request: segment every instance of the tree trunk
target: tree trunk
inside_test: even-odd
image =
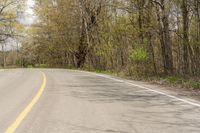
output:
[[[80,42],[79,46],[78,51],[76,54],[77,62],[77,68],[82,68],[84,65],[86,58],[86,56],[88,52],[88,48],[87,44],[85,40],[86,39],[85,34],[86,36],[85,31],[85,21],[83,18],[82,23],[81,34],[80,38]]]
[[[189,42],[189,18],[188,13],[187,0],[182,0],[182,10],[183,26],[183,73],[186,74],[190,74],[190,63],[191,65],[190,61],[189,46],[190,45]]]
[[[160,38],[162,50],[163,61],[164,69],[165,74],[172,74],[173,72],[173,62],[172,47],[172,43],[170,33],[169,26],[169,22],[168,18],[169,16],[166,11],[165,4],[165,0],[161,0],[161,2],[159,6],[160,6],[160,10],[161,14],[160,16],[159,10],[157,7],[157,13],[160,30]]]

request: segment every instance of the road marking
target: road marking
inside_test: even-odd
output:
[[[119,82],[124,83],[137,87],[153,92],[158,94],[163,95],[176,100],[185,103],[198,107],[200,107],[200,104],[190,101],[180,98],[177,97],[163,92],[152,89],[144,86],[132,83],[129,81],[118,79],[112,77],[108,75],[104,75],[90,72],[82,71],[81,72],[89,73],[100,77],[101,77],[113,80]]]
[[[30,112],[34,106],[39,100],[44,91],[44,90],[46,86],[47,78],[46,80],[46,75],[42,72],[41,72],[43,77],[43,81],[41,86],[39,90],[36,95],[28,105],[19,115],[16,119],[8,128],[5,132],[6,133],[14,133],[15,131],[26,117]]]

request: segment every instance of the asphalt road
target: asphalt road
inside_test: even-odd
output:
[[[184,98],[175,96],[158,88],[142,87],[147,85],[140,84],[138,85],[133,82],[113,78],[109,76],[99,75],[91,73],[66,70],[51,69],[47,70],[19,69],[8,70],[0,71],[0,133],[10,133],[14,132],[19,133],[200,133],[200,104],[196,101],[190,101]]]

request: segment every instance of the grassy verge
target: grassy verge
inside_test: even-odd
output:
[[[144,75],[130,75],[132,76],[125,74],[127,73],[121,72],[110,71],[96,70],[91,70],[85,69],[83,70],[99,73],[106,74],[114,76],[118,76],[124,78],[133,80],[142,81],[152,82],[157,84],[162,85],[173,87],[189,89],[197,90],[200,91],[200,79],[198,78],[186,78],[182,76],[176,75],[169,76],[155,75],[148,76]]]
[[[49,66],[45,64],[38,64],[34,65],[28,65],[27,68],[49,68]]]
[[[135,73],[130,75],[125,72],[121,71],[118,72],[109,70],[104,71],[106,70],[87,69],[86,68],[82,70],[89,71],[91,71],[92,72],[104,74],[121,77],[124,78],[132,80],[143,81],[152,82],[160,85],[171,86],[179,88],[191,89],[195,90],[200,91],[200,79],[198,78],[193,78],[195,77],[190,78],[186,78],[178,75],[167,76],[159,75],[153,75],[139,74]],[[49,66],[45,64],[38,64],[34,65],[29,65],[28,68],[49,68]],[[76,70],[78,69],[72,67],[67,69],[72,69]],[[11,66],[13,67],[8,67],[11,68],[18,68],[15,66]]]
[[[200,91],[200,80],[196,78],[186,78],[179,76],[169,76],[164,79],[165,81],[166,79],[166,83],[176,86],[187,88],[194,89],[198,90],[196,89],[199,89]]]

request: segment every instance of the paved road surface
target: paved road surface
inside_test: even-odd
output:
[[[20,117],[20,113],[29,105],[32,99],[36,96],[44,81],[41,71],[45,73],[47,81],[45,88],[40,98],[16,127],[15,133],[200,133],[200,105],[183,99],[179,99],[165,93],[161,93],[143,88],[136,87],[129,83],[123,82],[119,80],[94,74],[67,70],[58,70],[54,69],[44,70],[17,69],[15,70],[6,70],[0,72],[0,133],[4,133],[10,126],[12,129],[12,124]]]

